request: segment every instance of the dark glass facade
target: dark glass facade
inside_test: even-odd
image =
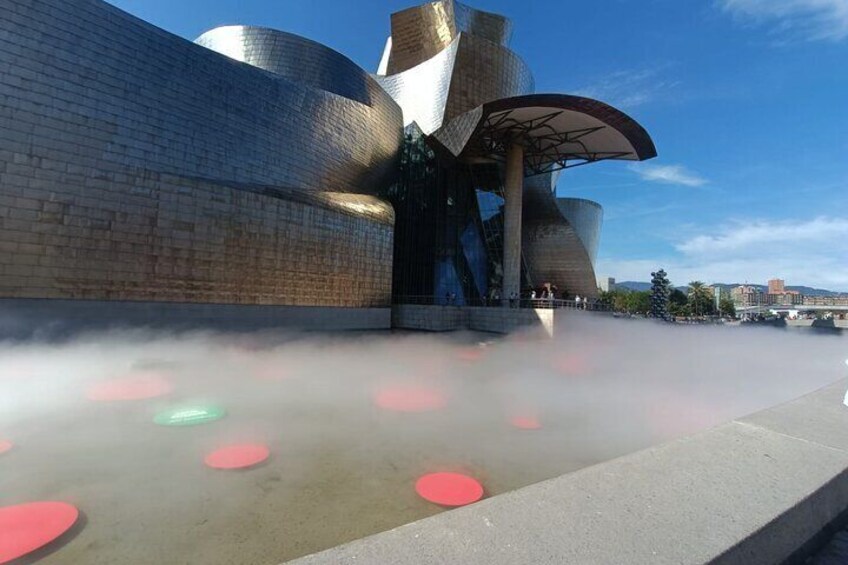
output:
[[[385,196],[393,205],[396,215],[393,279],[393,301],[400,302],[423,300],[461,305],[487,303],[501,294],[503,271],[503,174],[501,165],[491,163],[475,165],[443,159],[428,146],[426,137],[414,123],[406,128],[398,182],[389,189]],[[524,286],[531,284],[523,268],[522,277]]]

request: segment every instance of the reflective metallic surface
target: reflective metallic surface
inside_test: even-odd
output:
[[[500,15],[474,9],[453,0],[438,0],[395,13],[391,15],[392,39],[392,48],[385,65],[388,74],[396,74],[412,68],[431,58],[443,50],[462,33],[471,34],[496,44],[506,47],[509,43],[512,33],[512,23],[506,18]]]
[[[562,294],[592,297],[597,295],[593,264],[598,250],[602,208],[588,201],[556,198],[555,185],[561,171],[571,166],[605,160],[641,160],[653,158],[657,152],[647,132],[632,118],[601,101],[561,94],[534,94],[534,80],[526,64],[508,48],[512,23],[500,16],[477,11],[451,0],[439,0],[392,14],[391,31],[376,78],[403,109],[405,126],[419,127],[434,155],[408,145],[399,185],[390,197],[403,225],[418,225],[416,230],[400,229],[395,252],[396,273],[394,295],[402,301],[404,295],[434,295],[438,302],[444,294],[456,303],[504,296],[549,284],[557,287]],[[522,147],[524,181],[514,179],[516,170],[505,165],[509,151],[516,143]],[[514,226],[522,226],[519,239]]]
[[[559,211],[567,222],[575,229],[594,267],[597,256],[603,217],[603,209],[600,204],[589,200],[577,198],[557,198],[556,203]]]
[[[207,31],[194,44],[151,26],[99,0],[6,0],[0,24],[0,259],[0,298],[48,298],[236,304],[366,307],[385,306],[393,294],[448,296],[452,304],[485,299],[503,290],[505,241],[516,254],[518,229],[505,239],[504,160],[509,145],[520,144],[524,159],[513,178],[511,210],[519,210],[524,253],[508,278],[523,289],[548,282],[583,296],[594,296],[593,261],[597,251],[601,211],[593,202],[555,199],[557,171],[579,161],[650,159],[657,153],[647,132],[630,117],[599,101],[566,95],[536,94],[529,66],[508,47],[513,28],[508,19],[449,0],[438,0],[391,15],[391,34],[378,75],[371,75],[334,50],[296,35],[260,27],[227,26]]]
[[[4,46],[0,51],[0,166],[0,298],[52,298],[363,307],[386,305],[390,297],[394,212],[374,196],[394,181],[402,135],[401,111],[364,72],[330,50],[285,34],[242,32],[253,62],[262,61],[274,73],[242,64],[153,27],[99,0],[6,0],[0,26]],[[290,47],[302,61],[302,76],[291,64]]]
[[[405,126],[415,121],[425,134],[430,134],[452,119],[489,101],[531,93],[534,89],[534,79],[526,63],[508,48],[512,24],[503,16],[475,10],[452,0],[444,0],[412,8],[392,15],[392,34],[380,66],[384,75],[374,76],[403,108]]]
[[[599,243],[603,211],[600,205],[589,200],[570,198],[557,198],[554,188],[556,175],[551,173],[525,178],[523,235],[522,240],[523,251],[528,278],[532,284],[538,287],[548,283],[557,286],[561,295],[576,295],[592,298],[598,295],[594,264]]]
[[[321,94],[324,99],[313,97],[308,103],[336,107],[343,117],[333,112],[316,112],[313,130],[307,139],[293,139],[288,131],[279,131],[280,139],[288,139],[293,146],[305,147],[311,153],[318,149],[314,146],[324,134],[346,129],[346,137],[338,143],[333,143],[333,136],[328,136],[323,151],[332,151],[337,158],[327,160],[316,167],[327,179],[317,186],[335,190],[376,194],[383,190],[397,175],[397,158],[401,141],[401,111],[392,99],[370,75],[344,56],[321,44],[292,34],[266,28],[247,26],[225,26],[208,31],[196,39],[196,43],[231,58],[268,71],[289,81],[343,97],[339,99]],[[353,185],[340,185],[336,177],[351,173],[361,167],[361,173]],[[304,146],[303,142],[314,144]]]

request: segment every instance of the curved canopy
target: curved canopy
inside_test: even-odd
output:
[[[539,174],[603,160],[624,160],[641,161],[657,156],[654,144],[645,129],[624,113],[600,101],[577,96],[554,94],[537,94],[502,99],[487,103],[458,117],[433,134],[434,138],[456,157],[471,160],[502,160],[510,146],[517,143],[523,146],[528,175]]]

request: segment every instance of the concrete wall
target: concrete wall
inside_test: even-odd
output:
[[[546,309],[448,306],[424,305],[393,305],[392,310],[392,326],[396,328],[429,331],[452,331],[466,329],[495,333],[510,333],[520,328],[537,327],[545,331],[549,337],[553,335],[555,310]]]
[[[349,308],[202,304],[107,301],[0,299],[0,339],[61,339],[84,331],[126,328],[146,328],[169,331],[201,330],[234,331],[252,331],[268,329],[282,329],[320,331],[359,330],[389,330],[391,321],[391,310],[387,308]]]
[[[517,564],[663,564],[714,563],[740,565],[799,563],[827,539],[827,534],[845,521],[848,504],[848,408],[843,403],[848,379],[797,400],[693,435],[436,516],[295,561],[301,564],[324,563],[420,563]]]

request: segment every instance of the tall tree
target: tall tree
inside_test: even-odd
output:
[[[688,316],[690,312],[689,312],[687,296],[685,293],[676,288],[671,290],[669,298],[669,311],[672,316]]]
[[[725,296],[720,299],[720,314],[734,318],[736,317],[736,311],[734,303],[729,297]]]
[[[689,283],[688,296],[690,311],[696,316],[712,314],[715,309],[712,296],[709,287],[704,283],[700,281],[693,281]]]
[[[652,317],[665,320],[669,320],[668,304],[670,292],[670,284],[668,280],[667,275],[662,268],[659,271],[651,273],[652,281],[650,300]]]

